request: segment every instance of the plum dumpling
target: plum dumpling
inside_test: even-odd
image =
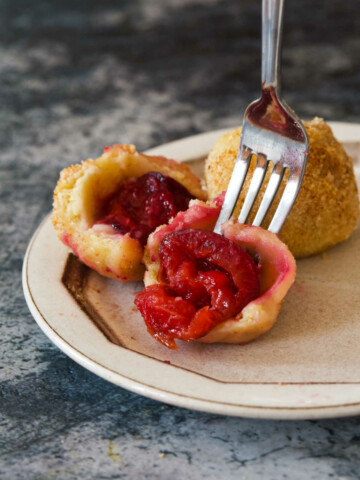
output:
[[[188,166],[160,156],[150,156],[137,152],[133,145],[116,145],[105,148],[103,155],[94,160],[90,159],[80,164],[67,168],[62,171],[54,193],[54,199],[52,221],[61,241],[68,246],[81,261],[102,275],[120,281],[136,281],[143,279],[144,267],[142,261],[144,246],[150,233],[160,225],[165,224],[180,211],[187,209],[190,200],[196,198],[205,199],[206,195],[197,176],[193,174]]]
[[[319,253],[348,238],[356,228],[359,215],[359,200],[356,182],[351,158],[346,153],[341,143],[336,140],[329,125],[319,117],[304,123],[309,139],[309,154],[304,179],[297,199],[280,233],[280,238],[289,248],[295,257],[300,258]],[[230,179],[240,142],[241,128],[222,135],[213,147],[206,161],[205,170],[205,176],[210,200],[226,190]],[[235,210],[234,215],[238,215],[247,192],[255,166],[255,162],[251,162],[250,169]],[[278,197],[271,206],[263,227],[267,228],[277,206],[284,187],[283,184],[280,188]],[[266,180],[254,205],[253,211],[257,212],[266,184]],[[253,214],[249,218],[249,224],[253,218]],[[265,180],[269,178],[269,171]]]
[[[222,225],[222,236],[212,232],[218,216],[222,199],[211,202],[191,201],[189,209],[184,212],[179,212],[169,225],[161,226],[149,236],[144,258],[147,270],[144,277],[146,288],[136,296],[135,303],[144,319],[149,333],[168,348],[177,349],[175,340],[195,340],[208,343],[231,343],[242,344],[252,341],[270,329],[275,322],[286,294],[295,279],[296,267],[294,258],[284,243],[274,234],[261,228],[238,223],[234,218]]]

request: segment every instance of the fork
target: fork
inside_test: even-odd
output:
[[[248,219],[265,178],[266,172],[271,169],[270,177],[261,202],[252,224],[256,226],[261,226],[276,195],[286,170],[289,174],[282,196],[268,229],[278,235],[295,201],[303,179],[308,155],[308,137],[302,122],[281,97],[280,88],[280,62],[282,21],[284,0],[262,0],[262,97],[251,104],[246,109],[243,122],[240,144],[233,172],[225,195],[224,202],[214,229],[214,233],[221,233],[221,225],[230,218],[235,208],[239,195],[244,183],[252,158],[256,156],[256,164],[249,188],[238,219],[239,223],[245,223]]]

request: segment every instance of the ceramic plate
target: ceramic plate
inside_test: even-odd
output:
[[[48,216],[41,224],[29,244],[23,266],[23,283],[26,300],[33,316],[44,333],[66,354],[81,365],[110,382],[137,393],[164,402],[187,408],[228,415],[278,419],[303,419],[342,416],[360,414],[360,228],[348,240],[321,255],[299,261],[296,282],[287,296],[277,322],[272,330],[253,343],[243,346],[218,344],[214,345],[180,342],[179,351],[170,351],[154,340],[147,332],[143,322],[133,303],[136,293],[142,289],[141,283],[123,285],[100,276],[80,263],[57,238]],[[149,153],[160,154],[190,163],[196,173],[201,174],[204,158],[222,131],[216,131],[187,138],[152,149]],[[354,158],[357,178],[360,172],[360,125],[332,123],[333,131]]]

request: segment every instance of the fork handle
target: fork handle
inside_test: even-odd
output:
[[[263,88],[271,86],[277,91],[280,92],[280,66],[281,48],[282,24],[284,0],[262,0],[262,82]]]

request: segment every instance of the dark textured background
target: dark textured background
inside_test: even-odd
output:
[[[0,422],[0,479],[58,479],[159,478],[256,479],[265,478],[318,479],[323,478],[358,479],[360,469],[360,418],[299,422],[259,421],[217,416],[180,409],[137,396],[107,383],[75,364],[50,343],[36,325],[24,303],[20,276],[22,260],[28,241],[41,219],[51,209],[51,194],[60,169],[69,164],[100,153],[103,146],[115,142],[134,143],[141,149],[198,132],[240,124],[244,107],[259,94],[260,64],[260,2],[252,0],[116,0],[0,0],[0,200],[1,275],[0,280]],[[330,0],[323,2],[293,0],[286,4],[283,64],[284,97],[302,117],[322,116],[329,120],[359,121],[360,47],[359,27],[360,5],[358,0]]]

